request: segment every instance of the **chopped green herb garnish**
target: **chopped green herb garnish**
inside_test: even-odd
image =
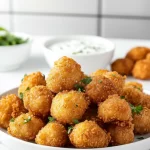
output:
[[[120,96],[121,99],[125,99],[125,96]]]
[[[83,79],[80,81],[86,85],[89,84],[92,80],[92,78],[91,77],[87,77]]]
[[[137,137],[137,139],[142,140],[145,138],[143,137]]]
[[[15,120],[15,118],[11,118],[10,121],[10,122],[14,122]]]
[[[26,74],[24,74],[24,77],[28,75]],[[22,78],[21,82],[25,79],[23,78]]]
[[[31,117],[30,116],[26,119],[24,119],[24,124],[25,124],[31,121]]]
[[[134,87],[137,89],[140,91],[141,91],[141,88],[139,87]]]
[[[83,51],[81,49],[80,51],[74,52],[71,54],[76,54],[83,53]]]
[[[73,122],[74,124],[78,124],[79,122],[77,119],[73,119]]]
[[[68,134],[70,134],[73,129],[73,126],[69,126],[68,129]]]
[[[55,121],[55,118],[51,117],[48,117],[49,122],[51,122]]]
[[[97,81],[100,83],[102,83],[102,80]]]
[[[31,90],[30,89],[28,86],[27,89],[25,91]]]
[[[9,32],[9,31],[2,27],[0,27],[0,32],[2,32],[2,34],[0,34],[0,46],[4,46],[15,45],[26,43],[28,40],[29,39],[24,39]]]
[[[23,100],[23,93],[21,92],[19,96],[20,99]]]
[[[114,74],[111,75],[114,77],[116,77],[116,75]]]
[[[79,84],[75,84],[74,86],[76,90],[80,92],[84,92],[85,90],[83,86]]]
[[[135,106],[131,104],[130,105],[132,112],[133,113],[140,114],[140,113],[143,109],[143,107],[141,105],[137,106]]]

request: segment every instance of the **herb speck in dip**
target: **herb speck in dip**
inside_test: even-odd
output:
[[[100,42],[90,41],[84,40],[86,41],[76,40],[67,40],[69,41],[65,41],[57,43],[54,44],[49,46],[49,49],[54,52],[63,53],[67,53],[75,55],[90,54],[99,52],[103,52],[106,51],[106,47]]]

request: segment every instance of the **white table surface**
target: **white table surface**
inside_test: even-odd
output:
[[[15,87],[19,86],[20,83],[23,76],[27,73],[27,74],[36,71],[40,71],[46,75],[47,75],[50,69],[46,62],[44,58],[43,52],[41,50],[41,43],[43,43],[48,37],[40,37],[36,36],[38,37],[34,37],[34,40],[32,49],[31,56],[27,62],[20,68],[16,70],[7,72],[0,72],[0,94],[6,91]],[[124,57],[128,50],[129,50],[133,47],[138,46],[146,46],[150,47],[150,41],[146,40],[142,40],[124,39],[109,39],[112,41],[116,44],[116,49],[115,54],[113,59]],[[150,80],[145,81],[143,80],[138,80],[131,77],[130,77],[126,79],[128,80],[132,80],[136,81],[141,82],[146,90],[150,90],[150,85],[149,87],[150,81]],[[5,150],[2,146],[0,143],[0,150]]]

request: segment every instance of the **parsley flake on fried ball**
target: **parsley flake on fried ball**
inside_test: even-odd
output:
[[[51,114],[55,119],[64,124],[69,123],[67,124],[72,124],[74,123],[74,119],[80,120],[88,107],[89,103],[89,101],[88,97],[86,97],[84,93],[71,90],[73,91],[64,91],[59,93],[53,98],[51,106],[51,111],[50,109]]]
[[[53,96],[51,91],[45,86],[39,85],[41,86],[36,86],[30,89],[27,93],[25,91],[24,98],[24,104],[26,109],[31,113],[36,116],[44,118],[48,116],[50,112],[50,109]]]
[[[112,124],[111,123],[108,127],[107,131],[110,133],[111,139],[111,144],[115,146],[120,145],[131,143],[134,141],[134,132],[133,134],[134,125],[132,124],[129,126],[127,126],[123,127]]]
[[[22,100],[18,98],[15,94],[11,94],[9,95],[8,95],[4,97],[1,98],[0,103],[0,127],[7,128],[9,124],[10,119],[13,118],[17,117],[18,116],[22,113],[26,112],[25,108],[24,108]]]
[[[8,129],[8,133],[15,137],[16,137],[23,140],[29,141],[34,140],[39,131],[44,125],[43,121],[41,119],[37,118],[32,115],[28,113],[24,114],[23,114],[19,116],[10,122]]]
[[[75,84],[79,82],[84,76],[83,72],[81,70],[81,66],[76,62],[72,59],[65,56],[59,59],[59,60],[55,62],[54,66],[50,71],[50,72],[46,81],[47,85],[47,86],[52,92],[57,93],[64,90],[69,90],[73,89]]]
[[[126,101],[125,99],[121,99],[121,97],[117,95],[112,95],[107,98],[109,99],[107,99],[103,102],[99,104],[98,111],[98,117],[104,121],[104,123],[112,122],[117,121],[128,121],[132,118],[132,114],[130,106]]]
[[[76,124],[71,133],[69,136],[71,142],[75,147],[80,148],[98,148],[107,147],[110,141],[110,137],[109,134],[108,134],[99,126],[93,121],[87,121],[86,119],[86,121]]]
[[[146,58],[146,56],[150,51],[150,49],[146,47],[135,47],[133,48],[127,53],[126,58],[128,58],[134,61],[136,61],[141,60]]]
[[[117,94],[117,91],[114,85],[108,78],[101,76],[94,76],[93,75],[92,80],[85,88],[85,93],[90,97],[92,102],[97,103],[99,103],[106,100],[107,99],[109,95]]]
[[[142,111],[138,113],[134,113],[133,116],[134,131],[136,134],[143,134],[150,133],[150,109],[149,109],[145,107],[144,106],[143,110],[140,110]]]
[[[57,147],[62,147],[67,143],[68,139],[67,131],[66,131],[65,127],[61,124],[57,122],[51,122],[49,123],[44,127],[40,130],[36,137],[35,142],[38,144]]]
[[[23,99],[23,95],[25,91],[35,86],[42,85],[46,86],[44,85],[46,85],[45,76],[40,72],[37,72],[27,75],[26,74],[22,80],[22,82],[20,86],[19,87],[18,92],[18,96],[22,99]]]

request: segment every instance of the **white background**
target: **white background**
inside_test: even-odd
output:
[[[150,39],[150,0],[0,0],[0,26],[3,26],[13,31],[20,31],[26,32],[30,34],[37,35],[47,35],[70,34],[83,34],[100,35],[106,37],[121,38]]]

